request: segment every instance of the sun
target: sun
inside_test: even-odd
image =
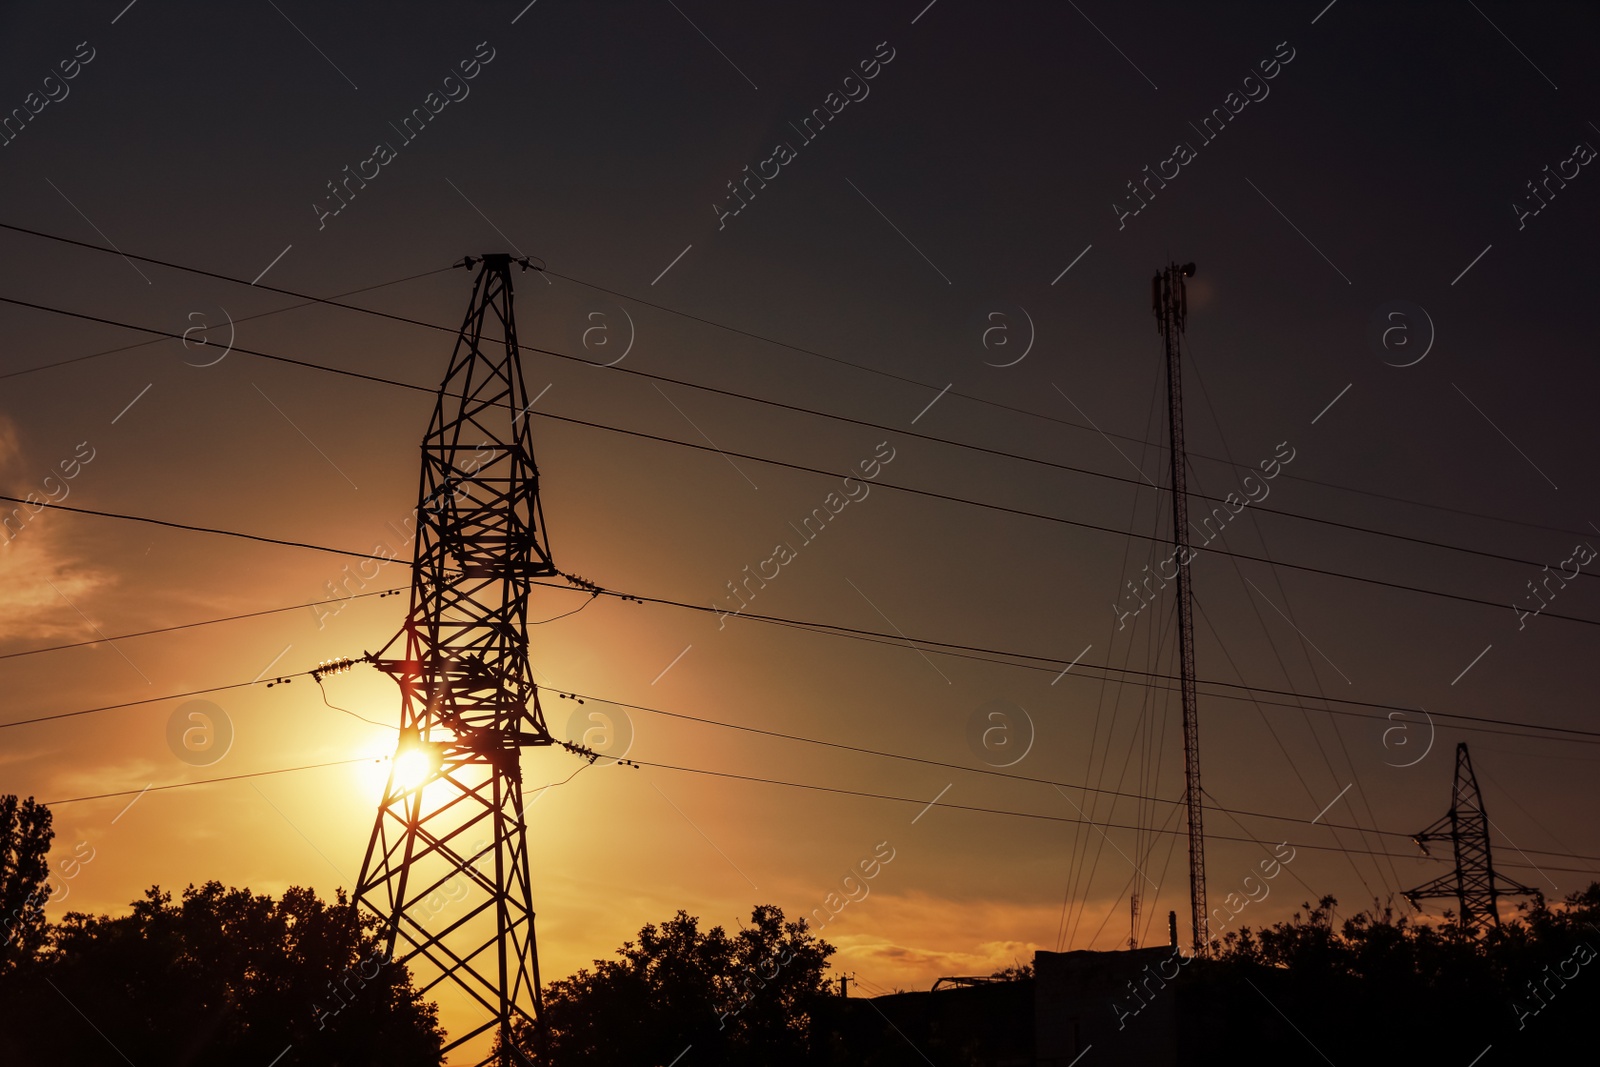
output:
[[[395,785],[406,792],[419,788],[428,782],[434,770],[433,760],[425,749],[413,746],[400,752],[394,757],[392,774]]]

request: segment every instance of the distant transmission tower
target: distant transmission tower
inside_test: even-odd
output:
[[[1426,843],[1450,841],[1453,849],[1454,870],[1403,894],[1416,908],[1420,899],[1455,898],[1458,903],[1458,922],[1462,929],[1476,933],[1501,925],[1496,899],[1505,896],[1534,895],[1537,891],[1495,873],[1491,860],[1489,824],[1466,744],[1462,741],[1456,748],[1456,764],[1451,808],[1446,815],[1413,837],[1425,855],[1430,855]]]
[[[523,747],[557,744],[548,731],[530,672],[526,631],[530,579],[558,574],[546,544],[513,311],[510,255],[483,256],[470,304],[424,440],[410,609],[403,630],[404,658],[372,660],[398,683],[401,695],[399,744],[362,866],[355,900],[383,919],[391,959],[410,964],[424,993],[442,985],[455,987],[482,1009],[485,1022],[449,1040],[445,1052],[488,1034],[498,1034],[498,1050],[479,1063],[513,1063],[512,1028],[518,1021],[537,1027],[542,1008],[520,761]]]
[[[1189,856],[1193,955],[1207,955],[1209,945],[1195,671],[1186,475],[1179,339],[1186,322],[1186,292],[1183,279],[1195,274],[1195,265],[1171,263],[1152,279],[1152,302],[1164,343],[1169,397],[1170,460],[1181,682],[1183,742]]]

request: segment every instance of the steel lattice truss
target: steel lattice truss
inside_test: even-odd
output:
[[[1179,339],[1186,324],[1186,291],[1184,278],[1193,274],[1196,265],[1171,263],[1152,279],[1152,304],[1163,338],[1169,394],[1169,452],[1174,532],[1174,552],[1181,687],[1183,742],[1191,908],[1192,952],[1199,957],[1210,951],[1208,919],[1193,623],[1193,593],[1190,560],[1186,457],[1184,432]]]
[[[1427,842],[1451,841],[1455,864],[1452,871],[1405,893],[1406,898],[1415,906],[1420,899],[1455,898],[1458,903],[1458,922],[1463,929],[1479,932],[1500,925],[1497,901],[1500,896],[1534,895],[1535,890],[1496,874],[1492,866],[1488,820],[1470,760],[1467,743],[1463,742],[1456,747],[1456,765],[1451,808],[1447,814],[1413,838],[1427,855]]]
[[[402,659],[373,659],[401,688],[400,746],[381,802],[356,891],[356,902],[384,920],[391,960],[409,964],[424,994],[452,985],[484,1009],[486,1022],[451,1039],[445,1051],[490,1033],[499,1035],[498,1050],[487,1062],[509,1062],[512,1026],[539,1020],[541,1001],[519,749],[552,744],[530,673],[526,633],[530,579],[557,574],[546,543],[513,312],[509,255],[484,256],[470,304],[424,440],[411,600]],[[427,784],[417,787],[400,774],[402,759],[417,760],[425,755]]]

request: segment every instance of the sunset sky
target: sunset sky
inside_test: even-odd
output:
[[[1164,944],[1169,909],[1189,937],[1173,589],[1117,624],[1125,584],[1171,553],[1163,364],[1148,279],[1167,262],[1196,262],[1183,360],[1192,492],[1222,499],[1270,460],[1277,475],[1193,564],[1198,674],[1199,700],[1204,789],[1206,817],[1213,908],[1284,841],[1295,858],[1230,925],[1272,923],[1324,893],[1349,914],[1447,871],[1405,840],[1448,809],[1455,744],[1469,741],[1505,874],[1558,899],[1596,878],[1594,660],[1600,615],[1595,417],[1594,248],[1600,200],[1593,7],[1575,4],[1123,4],[511,2],[345,7],[107,1],[0,10],[0,114],[18,108],[0,158],[0,493],[401,559],[366,578],[348,556],[96,516],[23,510],[0,551],[0,788],[57,805],[55,861],[85,855],[50,910],[119,911],[151,885],[354,886],[396,733],[330,708],[312,680],[269,681],[384,645],[404,621],[405,596],[375,596],[140,637],[120,635],[409,586],[409,528],[431,395],[225,349],[239,348],[436,388],[472,287],[461,257],[506,251],[549,267],[516,275],[518,322],[523,351],[549,541],[557,566],[618,592],[727,610],[733,583],[789,545],[793,555],[746,612],[889,635],[862,639],[606,596],[538,588],[528,640],[553,734],[581,741],[599,712],[644,767],[592,766],[558,749],[524,754],[530,813],[542,974],[559,979],[679,909],[733,928],[760,902],[810,917],[884,841],[894,857],[822,933],[866,993],[989,972],[1045,949],[1125,946],[1138,891],[1141,944]],[[362,665],[326,682],[326,700],[382,724],[399,721],[395,684]],[[214,703],[232,743],[214,763],[180,758],[168,726],[190,698]],[[809,543],[794,528],[874,457],[878,476]],[[250,287],[251,282],[349,302],[447,327],[429,330]],[[957,766],[911,762],[662,715],[661,711]],[[617,433],[621,429],[815,469],[823,475]],[[1007,714],[1009,750],[981,745],[991,711]],[[792,406],[789,410],[641,376],[654,375]],[[353,761],[165,791],[159,786]],[[447,1027],[472,1010],[444,1001]]]

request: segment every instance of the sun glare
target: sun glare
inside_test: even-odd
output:
[[[396,785],[405,790],[412,790],[420,787],[428,781],[433,771],[433,762],[426,751],[420,748],[411,748],[397,754],[393,762],[393,778]]]

